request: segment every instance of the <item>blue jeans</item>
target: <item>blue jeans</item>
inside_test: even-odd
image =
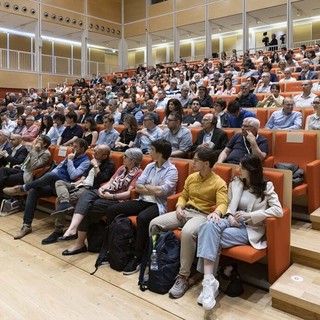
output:
[[[53,190],[54,188],[55,182],[58,180],[62,180],[60,176],[56,173],[50,172],[48,172],[38,179],[35,180],[25,184],[25,190],[28,191],[33,188],[41,188],[49,185],[53,186]]]

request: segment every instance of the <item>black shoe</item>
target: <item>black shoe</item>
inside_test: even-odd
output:
[[[57,209],[50,214],[52,215],[64,213],[66,214],[70,213],[73,213],[74,209],[74,207],[68,202],[63,202],[61,203],[60,203]]]
[[[130,275],[135,273],[139,271],[140,269],[140,261],[138,261],[137,257],[132,258],[125,267],[123,271],[123,275]]]
[[[66,256],[70,255],[74,255],[82,253],[87,252],[87,247],[84,245],[82,248],[75,250],[70,251],[67,249],[62,252],[62,255]]]
[[[63,236],[63,235],[59,237],[58,236],[58,241],[65,241],[74,240],[78,238],[78,234],[77,233],[72,235],[67,236]]]
[[[44,245],[51,244],[57,242],[59,237],[63,236],[63,231],[59,232],[57,231],[55,231],[46,238],[42,240],[41,244]]]

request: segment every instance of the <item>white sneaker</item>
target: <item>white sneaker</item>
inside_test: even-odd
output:
[[[198,303],[202,305],[205,310],[210,310],[215,306],[216,302],[216,300],[215,300],[219,293],[219,281],[214,278],[210,279],[204,279],[202,283],[203,287],[202,291],[199,296],[198,299]]]

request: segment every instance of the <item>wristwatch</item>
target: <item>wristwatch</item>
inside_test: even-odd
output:
[[[226,219],[231,215],[232,217],[233,215],[233,214],[229,212],[227,213],[222,217]]]

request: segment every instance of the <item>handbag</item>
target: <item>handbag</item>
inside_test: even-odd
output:
[[[219,289],[224,293],[231,297],[236,297],[241,295],[244,291],[240,276],[237,270],[237,265],[236,263],[224,266],[220,266],[218,272],[218,280],[220,284]]]

